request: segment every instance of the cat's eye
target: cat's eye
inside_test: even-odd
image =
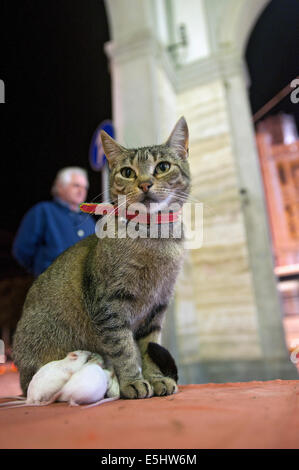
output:
[[[170,168],[170,163],[166,162],[161,162],[156,166],[155,170],[155,174],[161,174],[167,172]]]
[[[128,167],[125,167],[121,169],[121,175],[126,178],[135,178],[136,174],[134,170],[132,168]]]

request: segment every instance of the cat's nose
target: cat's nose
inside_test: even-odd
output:
[[[143,182],[138,185],[139,188],[142,189],[143,192],[148,192],[150,188],[153,184],[153,183],[149,181],[150,182]]]

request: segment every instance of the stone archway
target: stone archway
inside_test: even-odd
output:
[[[229,0],[224,11],[219,32],[218,41],[220,47],[231,45],[236,46],[243,55],[248,38],[258,18],[270,0],[250,0],[250,3],[246,0]]]
[[[258,327],[251,326],[247,347],[242,348],[236,339],[239,331],[236,324],[234,334],[228,331],[230,301],[225,305],[220,317],[227,323],[224,337],[210,340],[209,331],[205,337],[207,346],[203,355],[198,350],[201,333],[197,323],[208,316],[197,312],[197,318],[188,311],[189,325],[188,336],[186,336],[185,313],[187,296],[181,294],[177,325],[182,332],[178,339],[180,350],[185,349],[182,370],[187,382],[201,381],[199,369],[204,370],[204,381],[214,380],[218,376],[227,380],[262,379],[294,377],[293,368],[289,360],[285,344],[279,300],[273,270],[273,263],[269,240],[269,231],[262,184],[246,85],[246,76],[243,57],[246,42],[251,29],[268,0],[261,0],[243,0],[229,0],[216,6],[222,11],[205,20],[220,22],[208,26],[216,35],[210,56],[176,71],[168,59],[165,44],[160,40],[154,21],[153,2],[148,1],[136,2],[120,0],[106,0],[107,13],[110,23],[112,40],[106,47],[112,73],[113,93],[113,111],[118,138],[124,145],[155,143],[167,134],[173,124],[173,117],[180,114],[182,109],[189,113],[192,133],[194,137],[202,125],[212,127],[205,99],[208,94],[214,106],[221,109],[219,129],[224,129],[225,162],[231,174],[230,187],[234,207],[241,206],[235,221],[235,227],[243,263],[246,267],[246,279],[243,286],[246,290],[246,300],[238,315],[235,311],[235,320],[243,320],[254,326],[256,316]],[[190,142],[194,155],[198,158],[207,134],[203,132],[203,139]],[[233,354],[224,361],[223,347],[232,343]],[[228,252],[223,244],[220,248],[222,254],[234,254],[233,245]],[[170,343],[174,342],[177,331],[172,323]],[[194,117],[194,104],[199,108],[207,110]],[[236,274],[231,284],[238,288],[238,278]],[[218,139],[217,132],[210,135],[213,142]],[[229,212],[225,224],[229,223]]]
[[[245,50],[249,36],[256,22],[270,0],[253,0],[249,3],[245,0],[230,0],[224,15],[218,39],[219,51],[234,49],[238,61],[243,64],[243,71],[227,78],[226,87],[226,93],[233,138],[233,144],[238,172],[242,203],[255,296],[257,305],[260,339],[265,363],[280,370],[289,369],[292,376],[293,367],[289,361],[288,354],[286,349],[280,302],[278,295],[270,242],[270,230],[268,221],[262,180],[255,140],[253,125],[246,84],[247,79],[244,58]],[[240,116],[243,116],[243,123],[240,122]]]

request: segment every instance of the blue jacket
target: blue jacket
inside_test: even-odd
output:
[[[41,273],[65,250],[87,236],[95,233],[95,220],[90,216],[81,212],[77,212],[70,210],[67,204],[56,197],[53,201],[49,201],[41,202],[32,207],[25,215],[21,223],[13,244],[13,255],[21,265],[37,277]]]

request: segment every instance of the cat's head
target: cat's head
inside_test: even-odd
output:
[[[109,164],[110,174],[110,200],[116,203],[119,195],[125,195],[127,199],[127,206],[133,203],[142,203],[149,209],[151,204],[155,204],[155,211],[164,209],[173,203],[181,205],[187,200],[190,189],[190,176],[188,158],[188,128],[184,117],[181,117],[175,126],[167,141],[163,144],[134,149],[127,149],[120,145],[105,132],[101,132],[102,143]]]

